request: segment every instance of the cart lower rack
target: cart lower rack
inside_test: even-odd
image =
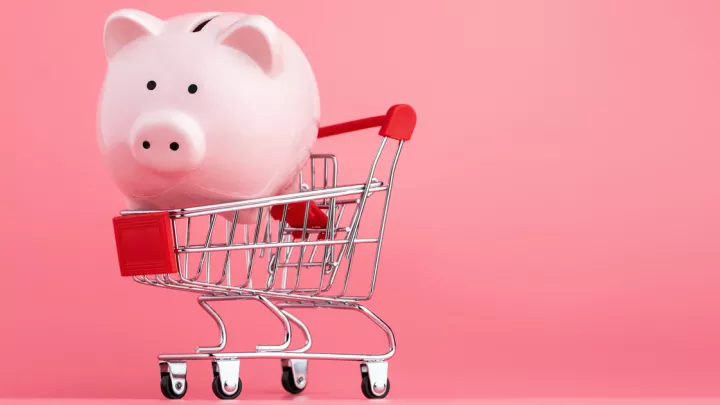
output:
[[[263,358],[282,360],[282,387],[293,395],[302,392],[307,386],[309,360],[342,360],[360,362],[362,378],[361,389],[366,398],[385,398],[390,390],[387,360],[394,355],[396,346],[393,332],[385,322],[361,303],[370,299],[375,290],[380,255],[395,172],[404,142],[410,139],[415,126],[416,114],[409,105],[395,105],[384,115],[321,128],[317,137],[322,138],[344,133],[378,127],[381,141],[365,183],[338,186],[338,159],[333,155],[312,155],[308,165],[299,177],[299,192],[245,201],[164,211],[123,211],[113,221],[121,276],[131,277],[140,284],[195,293],[200,306],[216,321],[220,337],[217,346],[196,347],[195,353],[159,354],[162,394],[169,399],[181,399],[187,391],[187,360],[210,360],[214,377],[211,390],[220,399],[235,399],[241,394],[240,359]],[[388,348],[385,353],[318,353],[310,351],[313,341],[308,327],[290,311],[297,308],[317,308],[356,311],[373,321],[387,336]],[[212,306],[214,302],[231,300],[258,301],[277,317],[284,329],[282,344],[258,345],[253,352],[226,352],[227,334],[225,323]],[[370,204],[378,201],[380,220],[363,228],[366,235],[361,236],[360,229],[365,212],[374,212]],[[389,155],[389,166],[385,180],[378,180],[381,157]],[[374,250],[369,261],[357,259],[357,251],[366,247]],[[301,332],[305,341],[299,348],[290,349],[297,331]],[[354,287],[363,274],[367,284],[359,289]],[[392,153],[384,153],[389,141],[397,146]],[[351,273],[354,261],[368,272],[359,270]]]

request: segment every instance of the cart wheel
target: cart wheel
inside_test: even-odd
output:
[[[283,367],[282,378],[282,385],[285,390],[289,393],[295,395],[301,393],[305,388],[307,386],[305,382],[302,387],[298,387],[295,381],[291,367]],[[299,378],[304,378],[303,376]]]
[[[187,390],[187,382],[176,381],[174,387],[169,373],[161,373],[161,391],[164,396],[169,399],[181,399],[186,394]]]
[[[213,379],[212,386],[212,390],[215,395],[220,399],[226,400],[227,399],[236,399],[240,394],[242,390],[242,382],[240,378],[238,378],[237,388],[233,394],[229,395],[224,392],[222,388],[222,383],[220,377],[216,375]]]
[[[390,388],[390,381],[388,377],[383,393],[378,394],[372,389],[369,376],[365,374],[362,379],[361,388],[362,392],[366,398],[371,399],[380,399],[384,398],[389,394]]]
[[[240,363],[239,359],[218,359],[212,363],[213,371],[212,392],[220,399],[234,399],[238,397],[242,390],[242,382],[239,375],[240,367]]]

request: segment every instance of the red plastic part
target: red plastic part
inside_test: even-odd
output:
[[[319,128],[318,138],[323,138],[345,133],[377,127],[380,127],[379,134],[383,136],[398,140],[407,141],[411,139],[416,123],[417,118],[414,110],[411,106],[403,104],[399,104],[391,107],[385,115],[361,119]]]
[[[320,128],[318,134],[318,138],[323,138],[336,135],[360,130],[382,126],[387,120],[387,118],[385,115],[379,116],[361,119],[357,120],[323,127]]]
[[[305,217],[305,210],[307,202],[288,203],[288,208],[286,216],[286,221],[289,226],[293,228],[303,228]],[[324,212],[320,209],[314,201],[310,201],[307,225],[308,229],[327,229],[328,218]],[[284,205],[278,205],[271,208],[271,214],[276,221],[281,221],[284,209]],[[294,231],[293,236],[298,239],[302,237],[302,231]],[[320,233],[318,239],[325,239],[325,233]]]
[[[381,128],[379,132],[380,135],[397,140],[408,141],[411,139],[416,123],[416,114],[413,108],[408,105],[395,105],[389,109],[386,115],[387,119]]]
[[[175,256],[171,220],[167,213],[151,213],[126,216],[120,216],[113,218],[113,222],[120,272],[123,277],[146,275],[171,274],[178,272],[177,263]]]

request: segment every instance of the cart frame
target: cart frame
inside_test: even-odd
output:
[[[219,399],[234,399],[241,393],[240,360],[253,358],[280,359],[283,371],[282,384],[286,391],[297,395],[307,386],[308,360],[339,360],[360,362],[362,379],[361,391],[368,398],[384,398],[390,391],[387,361],[395,354],[396,344],[392,329],[377,315],[361,304],[374,295],[381,250],[395,173],[404,142],[410,140],[416,124],[416,113],[409,105],[399,104],[391,107],[386,114],[319,128],[318,139],[378,127],[382,139],[364,184],[337,186],[338,164],[334,155],[311,155],[311,185],[305,185],[300,172],[300,192],[237,202],[169,210],[123,211],[113,219],[119,266],[122,276],[131,277],[140,284],[195,293],[199,304],[217,324],[219,335],[218,345],[197,347],[194,353],[160,354],[161,392],[168,399],[181,399],[187,391],[187,360],[211,360],[214,375],[212,389]],[[294,308],[321,308],[359,311],[387,335],[388,351],[378,354],[356,353],[309,353],[313,341],[310,331],[304,323],[288,311]],[[225,322],[210,304],[230,300],[258,301],[277,317],[284,329],[283,343],[273,345],[257,345],[254,352],[225,351],[228,339]],[[362,245],[376,245],[368,293],[354,294],[350,293],[350,275],[356,248]],[[360,238],[359,228],[370,197],[385,193],[377,237]],[[378,163],[389,140],[397,141],[386,182],[376,179]],[[191,244],[191,222],[192,218],[208,218],[208,230],[202,243]],[[236,242],[239,213],[257,215],[255,222],[244,223],[243,242]],[[245,269],[240,269],[241,281],[237,281],[238,270],[230,270],[232,253],[245,253]],[[310,276],[300,276],[315,268],[319,270],[317,287],[301,287],[301,281]],[[218,216],[227,220],[223,243],[213,242],[218,230],[216,225]],[[305,342],[300,348],[290,349],[293,336],[293,325],[302,332]],[[322,183],[317,186],[316,163],[322,163]],[[210,258],[219,256],[222,266],[213,271]],[[255,270],[263,257],[267,261],[267,272]],[[345,226],[342,221],[348,207],[354,212]],[[295,273],[295,282],[291,288],[287,283]],[[265,287],[254,286],[259,277]],[[198,258],[197,269],[189,262]]]

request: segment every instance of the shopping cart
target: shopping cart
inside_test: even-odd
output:
[[[219,399],[234,399],[241,393],[240,360],[252,358],[280,359],[282,366],[282,386],[293,395],[302,392],[307,385],[308,360],[343,360],[360,362],[362,379],[361,391],[368,398],[385,398],[390,390],[387,360],[394,355],[396,346],[393,332],[387,324],[360,302],[370,300],[375,290],[378,266],[395,171],[404,142],[410,139],[416,123],[416,112],[409,105],[395,105],[384,115],[320,128],[318,138],[378,127],[382,138],[365,183],[338,186],[338,160],[333,154],[312,155],[307,166],[299,176],[300,191],[296,193],[223,204],[161,211],[124,211],[113,219],[120,274],[145,285],[196,293],[199,305],[216,321],[220,336],[217,346],[197,347],[194,354],[159,354],[162,393],[168,399],[180,399],[187,393],[187,360],[208,360],[212,362],[213,375],[212,390]],[[357,311],[373,321],[387,335],[388,351],[380,354],[310,353],[312,341],[310,332],[304,323],[288,311],[294,308],[327,308]],[[225,323],[210,303],[229,300],[251,300],[260,302],[278,318],[284,328],[284,341],[277,345],[258,345],[253,353],[225,351],[227,340]],[[372,212],[371,201],[379,201],[379,221],[362,229],[371,236],[359,233],[363,212]],[[372,271],[364,272],[366,283],[359,294],[352,290],[359,270],[350,278],[353,261]],[[293,323],[304,336],[304,345],[290,349]],[[386,181],[376,179],[382,156],[388,156],[389,165]],[[370,246],[372,254],[363,263],[356,251]],[[249,224],[238,223],[239,214],[256,219]],[[383,153],[389,141],[397,145],[393,153]]]

